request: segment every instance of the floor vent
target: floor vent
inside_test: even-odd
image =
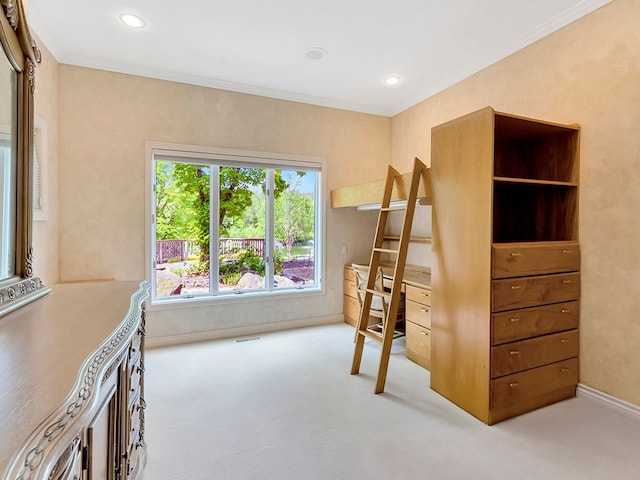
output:
[[[235,339],[235,340],[237,343],[253,341],[259,340],[262,338],[259,336],[255,336],[253,337],[248,337]]]

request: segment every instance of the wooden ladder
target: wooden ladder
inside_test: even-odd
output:
[[[354,353],[351,374],[359,374],[365,339],[368,338],[382,345],[380,360],[374,393],[383,393],[399,307],[401,300],[401,290],[417,197],[419,187],[423,172],[428,168],[416,157],[414,164],[410,186],[406,204],[402,206],[390,206],[394,185],[399,174],[393,167],[389,166],[381,208],[379,214],[373,247],[369,265],[369,273],[366,289],[357,327]],[[375,289],[376,274],[381,263],[381,257],[382,253],[395,255],[395,262],[391,292]],[[385,235],[389,212],[404,210],[404,218],[397,249],[382,248],[384,241],[388,239]],[[383,328],[381,334],[367,329],[373,295],[381,297],[383,302],[388,302],[386,318],[383,318]]]

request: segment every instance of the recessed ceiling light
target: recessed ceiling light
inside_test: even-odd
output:
[[[145,26],[145,21],[140,17],[136,15],[128,13],[122,13],[119,17],[122,22],[128,26],[135,28],[141,28]]]
[[[313,47],[308,49],[307,49],[305,53],[306,58],[310,60],[319,60],[323,58],[327,55],[328,52],[324,49],[319,47]]]
[[[384,77],[383,81],[386,85],[393,86],[400,84],[403,80],[403,77],[399,76],[401,75],[392,74],[385,77]]]

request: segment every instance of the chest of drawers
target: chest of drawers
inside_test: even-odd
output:
[[[357,287],[354,269],[350,266],[345,266],[343,272],[343,307],[344,321],[354,327],[357,327],[359,316],[359,303],[357,297]]]
[[[492,265],[491,302],[490,393],[489,410],[492,423],[575,394],[578,376],[579,335],[578,331],[580,284],[579,266],[581,261],[578,242],[554,242],[543,244],[495,244],[492,248]]]
[[[431,292],[429,289],[407,284],[405,290],[406,357],[426,369],[430,369],[431,359]]]
[[[580,283],[580,250],[578,242],[579,163],[580,128],[576,125],[567,125],[501,112],[487,107],[431,128],[432,225],[432,259],[431,388],[483,422],[491,424],[575,395],[578,378],[578,338]]]

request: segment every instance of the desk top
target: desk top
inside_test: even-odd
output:
[[[420,288],[431,289],[431,271],[429,267],[406,264],[403,281],[406,284],[412,285]],[[382,262],[381,265],[383,272],[383,276],[388,279],[393,279],[393,273],[395,264],[390,262]]]

